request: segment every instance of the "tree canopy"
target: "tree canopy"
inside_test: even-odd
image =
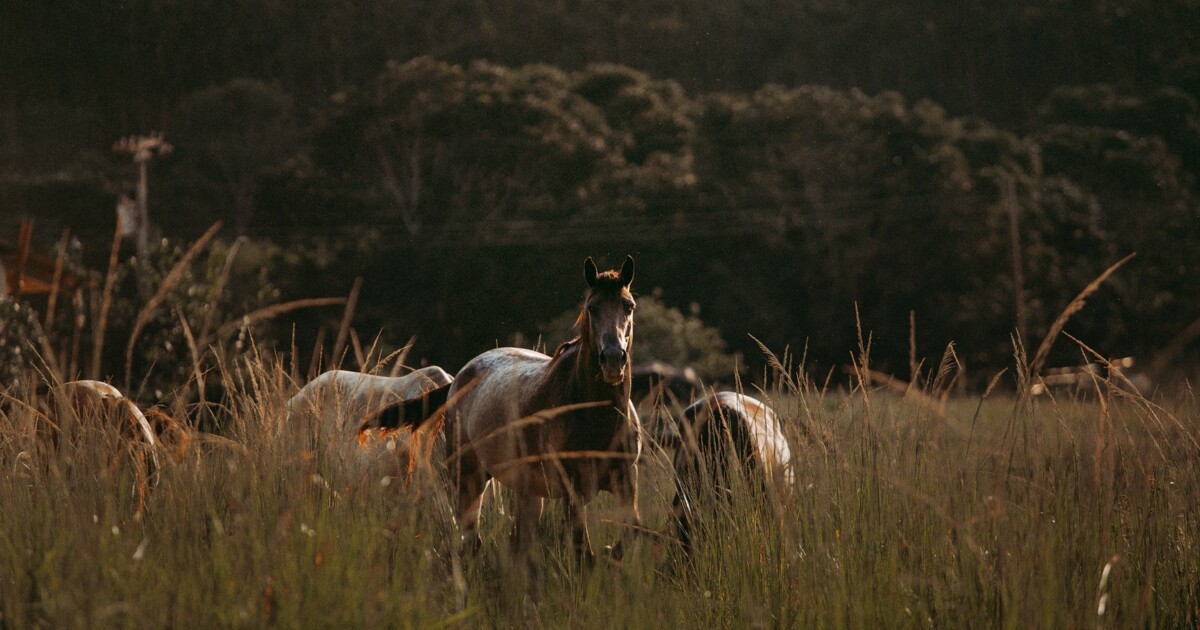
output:
[[[4,66],[15,69],[0,88],[0,238],[23,216],[78,232],[93,263],[105,258],[114,198],[131,187],[133,174],[107,147],[120,135],[161,128],[178,151],[151,165],[153,220],[164,235],[186,238],[225,218],[228,233],[272,242],[271,280],[288,297],[345,291],[351,277],[365,278],[357,325],[384,329],[394,345],[416,334],[420,356],[452,366],[515,333],[531,336],[550,315],[569,309],[579,293],[577,266],[585,255],[641,257],[640,290],[665,289],[666,309],[697,303],[732,347],[754,360],[753,334],[771,346],[806,347],[814,364],[836,365],[856,343],[855,316],[872,332],[879,366],[900,374],[908,367],[911,323],[920,355],[934,356],[953,340],[970,366],[1006,365],[1016,329],[1031,346],[1078,291],[1113,262],[1135,251],[1138,255],[1071,324],[1072,333],[1111,354],[1154,355],[1174,344],[1199,313],[1200,235],[1200,56],[1197,3],[1029,1],[1000,7],[981,3],[705,2],[284,2],[257,0],[218,10],[206,2],[71,2],[6,8]],[[1056,360],[1076,361],[1077,351],[1061,347]]]

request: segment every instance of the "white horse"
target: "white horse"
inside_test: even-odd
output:
[[[454,379],[438,366],[427,366],[400,377],[388,377],[335,369],[324,373],[307,384],[286,403],[288,422],[307,421],[324,443],[336,452],[347,453],[356,460],[359,472],[396,462],[402,456],[410,456],[411,432],[399,429],[403,424],[404,404],[421,406],[429,392],[449,385]]]
[[[740,393],[722,391],[696,402],[683,412],[678,423],[679,442],[674,461],[677,491],[673,504],[678,536],[686,552],[690,553],[692,541],[692,521],[697,511],[703,509],[697,489],[709,483],[723,496],[727,489],[728,465],[731,460],[740,464],[743,470],[754,473],[766,483],[769,491],[779,482],[788,487],[794,483],[791,451],[776,413],[768,406],[760,401]]]

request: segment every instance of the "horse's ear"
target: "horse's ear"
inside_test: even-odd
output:
[[[594,287],[597,278],[598,272],[596,265],[591,257],[588,257],[585,261],[584,265],[585,277],[585,281],[589,287]]]
[[[628,255],[622,265],[620,272],[620,279],[621,285],[626,287],[630,286],[634,278],[635,268],[634,258],[630,255]]]

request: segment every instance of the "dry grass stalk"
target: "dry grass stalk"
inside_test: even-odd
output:
[[[911,384],[903,381],[888,374],[874,370],[869,370],[872,380],[879,382],[888,389],[899,395],[912,400],[931,413],[959,435],[965,437],[969,435],[969,431],[962,423],[946,414],[945,409],[945,400],[940,400],[918,389],[911,387]]]
[[[223,294],[224,289],[231,274],[232,268],[242,244],[246,241],[245,237],[238,237],[230,248],[220,274],[215,285],[210,309],[206,314],[200,330],[197,346],[202,348],[207,347],[213,318],[217,311],[217,306]]]
[[[211,226],[188,250],[169,272],[156,291],[143,307],[136,317],[134,327],[125,350],[125,382],[127,386],[132,386],[132,357],[135,344],[142,331],[165,299],[168,293],[183,277],[185,271],[194,259],[209,243],[216,235],[222,226],[222,222],[218,221]]]
[[[115,227],[101,299],[101,303],[93,332],[93,353],[90,374],[91,379],[99,379],[108,317],[111,306],[116,277],[116,270],[121,240],[121,228],[120,219],[118,215]]]
[[[869,358],[872,339],[869,334],[864,338],[860,315],[857,303],[855,303],[855,320],[858,355],[851,354],[852,363],[850,368],[858,383],[856,388],[862,391],[864,405],[869,415],[873,415],[870,393],[871,381],[871,371],[869,367]]]
[[[943,408],[951,392],[960,380],[964,370],[963,365],[956,352],[954,343],[950,342],[945,350],[937,372],[931,386],[931,391],[938,395]]]
[[[1125,376],[1121,369],[1085,343],[1068,333],[1062,333],[1077,344],[1086,354],[1090,354],[1096,361],[1106,365],[1106,387],[1107,391],[1134,403],[1145,410],[1156,427],[1165,435],[1168,431],[1167,425],[1159,416],[1160,412],[1166,414],[1173,422],[1176,429],[1182,429],[1181,433],[1187,440],[1193,449],[1200,450],[1200,443],[1190,434],[1179,420],[1160,406],[1147,398],[1129,378]],[[1156,448],[1163,460],[1168,461],[1163,446],[1152,434],[1149,439]],[[1099,383],[1097,382],[1097,390],[1099,393]],[[1092,379],[1096,381],[1094,374]]]
[[[296,343],[296,324],[292,321],[289,349],[289,360],[288,365],[289,369],[288,374],[293,382],[299,380],[298,363],[298,358],[299,354],[298,347]]]
[[[787,359],[787,353],[785,349],[785,358],[783,362],[760,340],[752,335],[748,335],[757,345],[765,358],[768,366],[772,369],[776,371],[777,376],[784,385],[791,391],[798,392],[799,386],[792,376],[791,371],[784,363]],[[739,372],[735,370],[734,374],[738,391],[741,391],[740,376]]]
[[[860,379],[860,385],[865,389],[870,387],[869,363],[870,349],[872,340],[870,334],[864,337],[861,319],[858,304],[855,302],[855,320],[856,338],[858,353],[856,357],[852,357],[856,370],[861,370]]]
[[[395,360],[389,373],[390,377],[398,377],[405,364],[407,357],[415,343],[416,337],[414,334],[404,346],[381,361],[381,364],[386,364],[386,362],[394,357]]]
[[[346,302],[346,307],[340,324],[339,329],[333,348],[332,357],[340,363],[342,354],[349,334],[350,325],[352,321],[363,282],[363,278],[359,276],[355,280]]]
[[[60,240],[55,262],[55,266],[50,287],[43,327],[46,330],[51,330],[53,324],[62,277],[65,264],[65,254],[68,242],[69,234],[69,229],[64,229]]]
[[[330,297],[328,298],[307,298],[271,305],[251,312],[241,316],[222,325],[217,332],[218,337],[237,330],[242,327],[251,325],[260,321],[272,319],[276,317],[299,309],[320,307],[343,304],[346,298]]]
[[[351,344],[360,372],[367,372],[367,358],[363,350],[359,336],[356,330],[350,327],[349,333]]]
[[[1007,371],[1007,367],[993,375],[979,400],[971,422],[966,446],[965,453],[969,455],[975,435],[976,425],[983,409],[983,404],[987,400]]]
[[[1097,616],[1097,629],[1101,630],[1108,625],[1106,615],[1109,609],[1110,596],[1109,587],[1114,565],[1119,561],[1120,557],[1115,555],[1103,567],[1097,591],[1097,604],[1096,608]]]
[[[381,329],[376,334],[371,344],[366,353],[367,361],[369,368],[369,373],[379,375],[383,373],[387,364],[397,357],[406,353],[405,347],[384,354],[383,333]]]
[[[1024,345],[1024,341],[1018,334],[1012,334],[1010,340],[1014,349],[1014,354],[1015,376],[1017,388],[1023,397],[1027,397],[1032,381],[1029,371],[1029,366],[1027,350]]]
[[[1129,255],[1110,266],[1079,293],[1056,319],[1043,339],[1027,369],[1028,375],[1037,375],[1040,371],[1046,358],[1058,335],[1069,319],[1084,307],[1088,298],[1099,289],[1103,282],[1128,261],[1135,257],[1136,253]]]
[[[918,362],[917,355],[917,344],[915,311],[910,310],[909,315],[909,357],[910,379],[910,385],[914,387],[919,386],[918,381],[922,362]]]
[[[201,361],[199,349],[196,340],[186,319],[183,315],[177,311],[176,315],[180,322],[181,326],[189,351],[192,362],[193,373],[192,378],[196,381],[199,401],[202,407],[206,405],[205,394],[205,383],[201,366]]]
[[[72,331],[70,356],[68,364],[68,373],[73,377],[78,373],[80,349],[85,323],[85,319],[81,314],[84,301],[82,288],[76,288],[75,294],[73,298],[73,303],[77,310],[77,314],[74,319]]]
[[[323,356],[325,339],[327,332],[326,328],[323,326],[319,328],[311,355],[310,362],[306,375],[307,378],[315,377],[317,372],[321,365]]]
[[[51,383],[62,382],[63,376],[59,368],[53,348],[48,337],[37,322],[33,320],[34,336],[38,340],[36,344],[33,339],[26,339],[24,344],[31,352],[33,357],[41,360],[43,373],[41,378]]]

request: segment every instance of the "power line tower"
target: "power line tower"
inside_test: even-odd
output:
[[[153,132],[148,135],[134,135],[118,139],[113,147],[114,152],[131,154],[134,163],[138,166],[138,179],[133,218],[133,229],[136,239],[136,249],[139,259],[144,260],[147,254],[149,222],[148,215],[148,190],[147,173],[149,161],[156,156],[167,156],[174,148],[163,139],[163,134]]]
[[[1024,260],[1020,230],[1021,209],[1016,194],[1016,187],[1014,177],[1008,174],[1003,181],[1002,192],[1004,206],[1009,219],[1012,266],[1015,320],[1016,331],[1022,343],[1026,343],[1027,319],[1023,269]]]

